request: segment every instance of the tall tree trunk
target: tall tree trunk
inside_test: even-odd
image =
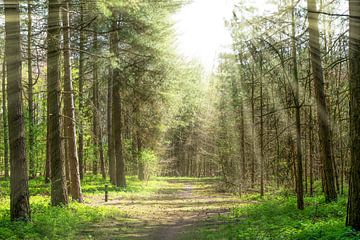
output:
[[[246,164],[245,145],[245,124],[244,105],[244,100],[241,96],[240,108],[241,118],[240,123],[241,133],[240,131],[241,137],[240,136],[241,140],[240,146],[241,148],[241,157],[242,163],[241,161],[242,168],[241,166],[242,172],[241,171],[242,176],[242,184],[245,185],[246,181],[247,172],[246,169]]]
[[[313,137],[313,116],[312,107],[310,104],[309,111],[309,174],[310,180],[309,178],[310,184],[310,186],[309,193],[312,198],[314,195],[314,159],[313,152],[314,154]]]
[[[114,142],[116,165],[116,183],[117,187],[126,188],[125,167],[125,160],[123,156],[122,147],[123,149],[122,142],[122,119],[121,96],[120,92],[121,88],[121,84],[120,71],[117,66],[113,70],[113,103],[112,108],[113,112],[112,117],[112,122],[114,130]],[[113,23],[113,27],[114,31],[111,35],[111,48],[112,52],[117,59],[119,52],[118,49],[118,34],[116,31],[117,27],[117,23],[114,19]]]
[[[263,60],[261,55],[260,57],[260,75],[261,73],[260,80],[260,196],[264,196],[264,190],[265,192],[264,185],[264,138],[264,126],[263,113],[264,109],[263,94]]]
[[[244,139],[245,141],[244,117],[243,100],[240,89],[236,80],[236,78],[232,78],[231,82],[232,86],[232,99],[234,111],[237,114],[236,119],[236,125],[239,132],[238,131],[239,143],[239,163],[238,161],[240,180],[241,178],[240,185],[245,183],[246,178],[245,175],[246,170],[245,167],[245,151],[244,147],[245,144]],[[241,63],[241,58],[239,55],[239,60]],[[239,77],[241,82],[241,74]],[[241,66],[239,70],[241,73]],[[196,153],[198,151],[195,151],[195,155]],[[196,142],[196,140],[193,141]]]
[[[28,125],[29,135],[29,155],[28,153],[29,159],[29,173],[31,178],[35,178],[36,174],[35,170],[34,153],[34,114],[33,93],[33,89],[32,64],[32,50],[31,52],[32,44],[32,0],[28,0],[27,2],[28,8],[28,21],[27,28],[28,26],[27,45],[27,54],[28,60],[27,58],[28,72],[28,121],[29,127]]]
[[[96,88],[96,82],[94,81],[98,81],[98,72],[96,64],[97,64],[94,60],[93,73],[93,83],[92,90],[93,94],[92,99],[92,126],[92,133],[94,148],[93,147],[94,154],[94,158],[92,162],[92,172],[93,176],[98,174],[98,169],[99,149],[99,143],[97,138],[98,136],[97,132],[98,132],[97,110],[96,105],[96,97],[97,99],[96,93],[97,95]]]
[[[68,204],[68,198],[66,186],[65,167],[65,163],[61,125],[61,92],[60,69],[60,9],[61,5],[60,0],[49,0],[48,11],[48,32],[47,43],[48,47],[47,52],[47,62],[48,64],[47,79],[49,110],[49,143],[51,151],[50,155],[51,163],[51,202],[53,206]]]
[[[309,68],[308,74],[308,78],[309,96],[310,101],[309,106],[309,119],[308,123],[309,127],[308,126],[309,146],[309,176],[310,186],[309,193],[312,198],[314,195],[314,155],[313,132],[314,125],[313,120],[313,107],[312,92],[311,75],[311,71]],[[311,61],[309,59],[309,66],[311,65]]]
[[[296,40],[296,28],[295,9],[294,0],[292,0],[292,9],[291,13],[292,17],[292,48],[293,70],[293,75],[294,79],[293,92],[295,104],[296,131],[296,172],[297,170],[296,179],[297,201],[297,208],[302,210],[304,207],[304,197],[303,174],[302,157],[301,134],[301,109],[299,91],[299,82],[297,61]]]
[[[79,118],[78,122],[79,130],[78,148],[79,166],[80,179],[84,179],[83,178],[85,174],[84,159],[84,153],[83,155],[84,150],[83,125],[83,88],[85,71],[84,66],[84,53],[85,37],[85,33],[83,27],[84,23],[85,7],[86,1],[82,0],[80,0],[80,23],[82,27],[80,29],[79,55],[79,91],[79,105],[78,114]]]
[[[50,183],[51,175],[51,157],[50,140],[50,131],[48,123],[46,126],[47,130],[46,141],[46,152],[45,169],[45,183]],[[49,103],[47,100],[46,104],[47,108],[46,119],[47,124],[49,121]],[[47,97],[49,97],[48,94],[50,93],[47,93]]]
[[[65,130],[65,134],[67,146],[67,154],[66,156],[69,162],[70,176],[71,181],[70,186],[70,193],[73,200],[80,202],[84,201],[83,200],[81,189],[79,167],[79,163],[76,142],[75,112],[73,86],[72,82],[71,67],[71,62],[70,55],[71,57],[70,46],[70,22],[69,10],[70,0],[66,0],[64,3],[63,11],[62,15],[63,19],[64,59],[64,98]]]
[[[251,96],[251,106],[252,124],[252,143],[252,149],[251,158],[252,156],[251,163],[251,188],[254,188],[255,182],[255,166],[256,152],[255,137],[256,139],[255,132],[255,80],[252,72]]]
[[[350,52],[349,56],[350,62],[350,76],[349,80],[350,86],[350,131],[351,153],[351,166],[350,175],[349,196],[347,214],[347,225],[351,226],[357,230],[360,230],[360,0],[354,0],[349,2],[350,16]]]
[[[337,199],[337,195],[335,187],[335,182],[333,161],[331,151],[331,134],[329,114],[328,112],[326,100],[323,75],[322,62],[320,54],[320,49],[318,19],[318,15],[316,7],[316,0],[307,0],[308,8],[309,32],[310,48],[314,82],[315,93],[317,108],[319,131],[320,158],[323,165],[324,189],[325,198],[327,202],[333,201]]]
[[[8,126],[7,111],[6,102],[7,104],[6,97],[6,62],[4,57],[2,68],[2,102],[3,122],[3,137],[4,151],[5,179],[9,179],[9,155],[8,150],[9,152],[8,146],[9,148],[8,133]]]
[[[100,117],[101,116],[100,111],[99,93],[99,89],[98,68],[97,57],[95,56],[94,60],[93,69],[93,129],[95,148],[95,152],[96,150],[94,165],[96,166],[94,174],[97,173],[97,162],[100,158],[100,165],[102,177],[104,179],[106,179],[106,167],[104,157],[102,139],[102,133]],[[97,29],[95,26],[93,37],[93,47],[96,55],[98,49],[98,42]]]
[[[11,220],[30,220],[29,190],[28,185],[28,169],[25,150],[25,132],[24,119],[22,107],[22,85],[21,81],[22,77],[21,54],[20,37],[20,20],[19,1],[13,0],[4,0],[5,7],[5,55],[7,67],[6,71],[7,75],[7,79],[8,109],[11,109],[8,114],[9,130],[10,154],[10,161],[11,173],[10,186],[11,190],[10,197],[10,204]]]
[[[108,154],[109,168],[110,182],[115,185],[116,183],[116,167],[115,160],[114,141],[113,136],[112,115],[112,104],[113,80],[113,76],[112,70],[109,71],[111,71],[110,75],[111,75],[108,80],[108,91],[107,112],[107,126]]]

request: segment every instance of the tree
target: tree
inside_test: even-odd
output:
[[[108,148],[108,152],[109,170],[110,182],[115,185],[116,183],[116,172],[115,153],[114,146],[113,131],[112,118],[112,114],[113,92],[113,81],[112,70],[110,70],[111,72],[109,77],[108,78],[108,84],[107,89],[108,93],[107,100],[107,134]]]
[[[28,169],[25,148],[25,132],[24,119],[22,107],[22,85],[21,81],[22,77],[20,38],[20,18],[19,1],[13,0],[4,0],[5,8],[5,54],[7,69],[7,79],[8,109],[11,109],[8,114],[9,130],[10,156],[11,180],[10,208],[11,216],[11,220],[30,220],[30,215],[29,193],[28,182]]]
[[[9,152],[8,146],[9,148],[8,141],[8,132],[7,109],[6,102],[7,104],[6,97],[6,64],[5,57],[2,66],[2,105],[3,119],[2,117],[3,123],[3,131],[4,153],[4,161],[5,167],[4,165],[5,171],[5,179],[9,179],[9,155],[8,150]]]
[[[48,14],[47,59],[48,68],[47,73],[47,82],[49,115],[48,119],[49,143],[51,151],[50,155],[51,167],[51,201],[52,205],[66,205],[68,202],[68,197],[66,185],[65,168],[65,163],[61,125],[61,93],[60,70],[60,9],[61,5],[60,0],[49,0],[48,7]]]
[[[120,92],[121,88],[121,79],[119,66],[115,66],[112,76],[113,78],[112,83],[113,81],[112,94],[113,98],[112,107],[112,119],[114,143],[116,168],[116,185],[119,187],[126,188],[125,167],[125,160],[123,156],[122,130],[122,119],[121,96]],[[119,40],[117,30],[117,14],[113,14],[113,22],[112,24],[113,28],[113,32],[111,35],[111,50],[115,57],[118,57],[119,52],[118,47]]]
[[[33,5],[32,0],[28,0],[27,4],[28,6],[28,22],[27,27],[28,25],[27,36],[27,52],[28,80],[28,107],[29,141],[29,169],[30,177],[33,178],[36,176],[35,166],[34,153],[34,109],[33,92],[33,88],[34,82],[33,84],[32,67],[32,3]]]
[[[79,202],[82,202],[82,195],[80,182],[79,163],[76,142],[75,114],[74,98],[71,69],[70,50],[70,16],[69,18],[70,7],[69,9],[70,0],[67,0],[64,2],[62,14],[63,21],[64,57],[64,119],[65,135],[67,151],[67,158],[69,162],[70,178],[70,194],[72,195],[72,199]]]
[[[360,0],[349,1],[350,17],[350,28],[349,32],[350,42],[349,52],[350,66],[349,86],[350,92],[350,132],[351,154],[351,164],[350,177],[349,194],[347,214],[347,225],[351,226],[357,230],[360,230]]]
[[[93,173],[97,175],[97,162],[100,158],[100,164],[101,172],[103,179],[106,179],[106,168],[103,150],[102,131],[100,118],[101,114],[99,95],[99,79],[98,58],[95,56],[93,66],[93,107],[93,134],[95,149],[95,157],[93,165]],[[98,38],[97,29],[95,26],[93,37],[93,48],[96,56],[98,53]]]
[[[78,82],[79,87],[78,92],[79,90],[79,106],[78,110],[79,124],[78,150],[80,179],[81,178],[82,180],[85,174],[84,159],[84,141],[83,118],[83,87],[84,83],[85,69],[84,65],[85,61],[84,54],[86,39],[84,28],[85,20],[85,15],[86,7],[85,9],[86,3],[84,0],[80,0],[80,27],[81,25],[80,31],[79,54],[79,84]]]
[[[301,132],[301,109],[299,89],[298,63],[297,62],[296,38],[296,28],[295,9],[294,0],[292,0],[292,9],[291,13],[292,19],[292,48],[293,70],[294,81],[293,88],[293,93],[295,105],[296,131],[296,171],[297,169],[296,179],[297,204],[298,209],[304,209],[304,201],[303,196],[304,192],[303,181],[303,176],[302,155]]]
[[[318,19],[318,13],[316,7],[316,0],[307,0],[308,12],[309,30],[310,52],[314,86],[317,109],[318,123],[319,130],[318,130],[320,150],[320,159],[323,166],[323,179],[325,199],[329,202],[337,199],[337,195],[335,187],[334,168],[332,156],[332,150],[330,122],[328,110],[326,101],[324,85],[324,80],[321,56],[320,53],[320,49]]]

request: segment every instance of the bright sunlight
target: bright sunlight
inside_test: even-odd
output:
[[[0,0],[0,86],[0,240],[278,240],[360,240],[360,0],[128,0]]]

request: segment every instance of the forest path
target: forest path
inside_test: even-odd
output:
[[[90,204],[98,206],[115,206],[126,212],[126,215],[120,218],[116,217],[94,225],[82,231],[81,239],[97,239],[101,240],[110,239],[141,239],[154,240],[193,239],[190,234],[195,231],[197,227],[206,225],[208,227],[216,229],[219,224],[223,224],[219,218],[213,218],[215,216],[227,214],[231,208],[240,204],[246,204],[237,197],[233,195],[216,191],[216,185],[218,181],[210,179],[168,179],[169,185],[165,188],[161,189],[158,193],[147,196],[135,196],[129,199],[119,198],[110,199],[106,204],[100,199],[93,199]]]

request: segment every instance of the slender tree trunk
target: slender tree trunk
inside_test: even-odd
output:
[[[302,146],[305,146],[303,151],[304,161],[304,194],[306,195],[308,192],[308,178],[309,180],[308,172],[308,168],[309,164],[307,154],[308,149],[307,148],[308,142],[307,144],[308,138],[307,134],[308,132],[304,130],[303,131],[304,145]],[[304,114],[304,116],[307,116],[307,112],[305,109]]]
[[[138,129],[137,129],[136,133],[137,151],[138,169],[138,178],[141,182],[142,181],[146,180],[145,171],[145,167],[144,162],[142,162],[141,156],[142,148],[142,144],[141,135],[139,129]],[[137,127],[138,128],[138,125]]]
[[[114,130],[114,142],[116,165],[116,183],[117,187],[126,188],[125,167],[125,161],[122,150],[123,149],[122,142],[122,117],[121,96],[120,92],[121,88],[121,82],[120,71],[117,66],[113,70],[113,103],[112,108],[113,112],[112,117],[113,118],[112,122]],[[111,36],[112,40],[111,41],[111,47],[112,51],[116,58],[118,58],[119,51],[118,50],[118,34],[115,30]],[[117,28],[117,23],[115,20],[113,23],[113,29],[118,29]]]
[[[100,123],[99,125],[98,134],[99,144],[99,148],[100,162],[100,166],[102,177],[105,181],[106,177],[106,164],[104,156],[103,142],[102,139],[102,129]],[[98,105],[98,109],[100,109],[99,107]]]
[[[347,212],[347,225],[352,227],[359,231],[360,229],[360,0],[354,0],[349,2],[350,16],[350,52],[349,56],[350,62],[350,87],[349,85],[350,93],[350,132],[351,154],[351,163],[349,192],[349,196]]]
[[[309,138],[309,180],[310,186],[309,193],[312,198],[314,195],[314,155],[313,132],[314,125],[313,120],[313,114],[312,105],[313,107],[312,92],[311,76],[311,71],[309,68],[308,74],[308,78],[309,96],[310,101],[309,106],[309,118],[308,125],[309,125],[308,129],[309,133],[308,132]],[[311,64],[311,60],[309,60],[309,67]]]
[[[314,151],[313,140],[313,120],[312,116],[313,116],[312,110],[312,106],[310,106],[309,111],[309,171],[310,183],[310,187],[309,192],[311,197],[315,196],[314,195],[314,160],[313,155]]]
[[[28,125],[29,133],[29,155],[28,153],[29,159],[29,174],[31,178],[35,178],[36,174],[35,170],[34,153],[34,114],[33,93],[33,89],[32,64],[32,50],[31,52],[32,44],[32,0],[28,0],[27,2],[28,8],[28,21],[27,28],[28,26],[27,45],[27,54],[28,60],[27,58],[28,72],[28,121],[29,127]]]
[[[297,201],[297,208],[303,210],[304,208],[304,196],[303,175],[302,156],[301,133],[301,110],[299,90],[299,81],[298,72],[297,59],[296,42],[296,38],[295,9],[294,0],[292,0],[292,41],[292,49],[293,69],[294,85],[293,90],[295,103],[296,133],[296,172],[297,170],[296,179]]]
[[[21,54],[20,39],[20,18],[19,1],[11,0],[4,0],[5,7],[5,55],[7,67],[7,83],[8,109],[11,109],[8,114],[9,130],[10,156],[10,166],[11,170],[10,187],[11,191],[10,196],[10,204],[11,220],[30,220],[29,190],[28,185],[28,169],[25,150],[25,132],[24,119],[22,107],[22,85],[21,81],[22,77]]]
[[[46,125],[47,131],[46,140],[47,138],[46,145],[46,153],[45,170],[45,183],[50,183],[51,175],[51,157],[50,140],[50,131],[49,126],[48,124]],[[48,123],[49,121],[49,102],[47,101],[46,103],[47,107],[47,111],[46,122]],[[49,97],[49,93],[47,93],[47,97]]]
[[[64,149],[63,146],[61,126],[61,93],[60,70],[60,10],[61,4],[59,0],[49,0],[48,25],[48,34],[47,45],[48,43],[47,56],[48,70],[47,75],[48,83],[49,121],[48,123],[49,127],[49,142],[51,151],[50,155],[51,163],[51,203],[55,206],[64,204],[65,206],[68,202],[68,198],[66,186]]]
[[[246,168],[246,164],[245,145],[245,122],[244,107],[243,98],[241,98],[240,108],[241,116],[241,121],[240,125],[241,131],[241,141],[240,145],[241,149],[242,169],[242,182],[244,186],[246,182],[246,177],[247,173]]]
[[[79,121],[78,119],[79,125],[78,123],[79,128],[78,149],[79,167],[80,179],[84,179],[83,178],[85,174],[84,153],[84,149],[83,144],[84,146],[83,129],[83,88],[85,71],[84,66],[84,58],[85,35],[83,28],[81,27],[80,31],[79,54],[79,107],[78,111]],[[86,1],[84,0],[80,0],[80,22],[82,27],[84,23],[85,23],[84,19],[85,11],[85,7]]]
[[[109,168],[110,182],[115,185],[116,183],[116,167],[115,160],[114,141],[113,136],[112,115],[112,104],[113,80],[113,76],[112,70],[110,70],[111,72],[110,76],[108,80],[108,91],[107,112],[107,122],[108,146],[108,150]]]
[[[98,174],[98,169],[99,149],[99,143],[97,138],[98,136],[98,127],[96,102],[97,100],[97,94],[96,85],[97,85],[96,81],[98,81],[98,74],[97,65],[96,61],[94,61],[93,68],[93,80],[92,93],[93,91],[92,102],[93,103],[92,110],[93,114],[92,119],[92,133],[94,148],[93,147],[94,154],[94,158],[92,164],[92,172],[93,176]]]
[[[315,94],[317,105],[317,110],[319,130],[320,152],[320,158],[323,165],[324,185],[324,190],[325,198],[327,202],[333,201],[337,199],[337,195],[335,187],[335,181],[333,161],[331,151],[331,134],[329,114],[328,112],[325,94],[323,74],[322,63],[320,52],[319,32],[318,23],[318,15],[316,7],[316,0],[307,0],[308,8],[309,32],[310,48],[315,90]]]
[[[65,129],[67,148],[67,158],[69,162],[70,176],[71,182],[70,189],[70,193],[74,201],[82,202],[83,200],[81,189],[79,167],[79,163],[76,142],[75,109],[74,102],[74,98],[71,69],[70,50],[70,22],[69,10],[70,0],[66,0],[64,4],[62,17],[63,19],[64,59],[64,96]]]
[[[6,62],[4,57],[2,68],[2,101],[3,121],[3,135],[4,153],[5,175],[5,179],[9,178],[9,152],[8,146],[9,148],[8,133],[8,120],[6,102],[7,104],[6,97]]]
[[[69,154],[68,147],[67,148],[68,143],[67,139],[66,122],[66,118],[64,121],[64,128],[62,128],[63,135],[64,137],[63,143],[64,147],[64,151],[65,167],[66,183],[67,191],[71,196],[71,188],[70,190],[71,183],[70,168],[69,157],[68,159]],[[65,116],[64,112],[62,115],[64,115]]]
[[[254,188],[255,182],[255,162],[256,156],[255,135],[255,82],[253,74],[252,76],[251,95],[251,105],[252,123],[252,150],[251,157],[252,155],[251,168],[251,187]]]
[[[146,178],[145,173],[145,167],[144,163],[141,158],[141,154],[143,146],[142,142],[142,138],[140,130],[140,122],[141,116],[140,112],[141,110],[140,103],[136,102],[134,109],[134,124],[135,122],[134,127],[135,129],[133,139],[134,145],[135,159],[137,163],[138,169],[138,179],[143,182]],[[135,85],[138,86],[138,82],[136,81]],[[135,92],[134,90],[134,94],[136,94]]]
[[[342,67],[342,63],[340,63],[339,66],[338,76],[336,90],[336,99],[337,112],[338,124],[337,128],[338,142],[338,146],[340,167],[340,194],[343,195],[344,193],[344,167],[343,148],[343,138],[342,133],[343,135],[342,128],[342,119],[341,121],[342,113],[340,103],[340,95],[341,79]]]
[[[263,96],[263,60],[261,55],[260,60],[260,75],[261,73],[260,80],[260,195],[263,196],[265,191],[264,188],[264,141],[264,126],[263,113],[264,109]]]
[[[97,165],[98,157],[100,160],[100,165],[102,177],[104,179],[106,179],[106,168],[103,151],[102,136],[102,131],[101,126],[100,115],[99,90],[98,67],[98,62],[97,64],[98,59],[95,55],[93,67],[93,128],[94,140],[95,144],[96,158],[94,164],[96,166],[95,171],[97,175]],[[98,46],[98,42],[97,29],[95,26],[93,37],[94,48],[95,54],[97,54]]]

